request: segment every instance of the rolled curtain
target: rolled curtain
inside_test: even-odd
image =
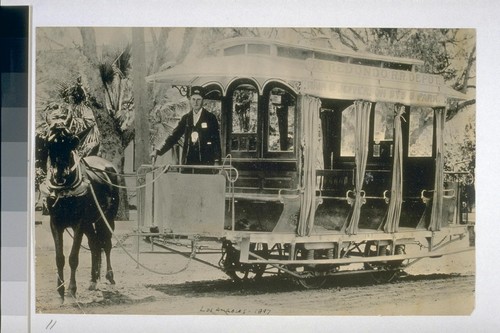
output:
[[[443,208],[443,192],[444,170],[443,152],[444,148],[443,135],[446,111],[444,108],[436,108],[435,111],[436,131],[435,135],[436,139],[436,149],[435,172],[434,192],[432,206],[431,220],[428,229],[432,231],[440,230],[441,224],[440,222]]]
[[[356,234],[358,230],[358,227],[361,210],[361,206],[366,202],[362,191],[367,162],[368,152],[368,146],[370,123],[370,116],[372,103],[367,101],[357,101],[354,103],[355,109],[355,122],[356,126],[355,133],[355,160],[356,166],[355,185],[355,196],[352,213],[349,223],[345,231],[348,234]]]
[[[320,122],[319,114],[321,105],[320,99],[312,96],[304,95],[301,99],[301,110],[302,115],[301,119],[302,137],[302,161],[301,196],[300,214],[297,232],[299,236],[306,236],[310,234],[313,227],[316,208],[316,189],[317,183],[316,174],[316,170],[319,159],[318,158],[321,149]]]
[[[397,232],[399,227],[399,223],[403,198],[402,192],[403,190],[403,146],[401,122],[405,109],[404,105],[396,104],[395,107],[394,130],[394,147],[393,158],[392,179],[390,200],[388,210],[384,224],[384,231],[387,233]]]

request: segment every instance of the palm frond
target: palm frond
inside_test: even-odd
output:
[[[112,64],[111,64],[107,62],[103,62],[98,65],[98,66],[101,79],[104,85],[107,86],[111,85],[114,79],[115,73]]]
[[[123,77],[127,77],[129,73],[129,71],[131,67],[130,58],[131,60],[131,46],[129,43],[125,48],[119,55],[116,59],[114,63],[117,69],[122,76]]]

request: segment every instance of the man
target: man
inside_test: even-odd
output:
[[[220,162],[221,158],[221,150],[219,126],[216,116],[203,108],[204,90],[202,87],[191,87],[190,92],[188,96],[191,110],[181,118],[177,126],[160,147],[154,147],[151,157],[154,161],[158,154],[162,155],[168,151],[184,136],[182,156],[182,164],[187,165],[213,165]]]

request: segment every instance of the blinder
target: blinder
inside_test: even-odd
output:
[[[68,150],[73,150],[77,148],[80,142],[79,138],[68,130],[65,126],[55,125],[50,130],[47,140],[47,144],[50,146],[57,144],[62,147],[66,142],[68,145]]]

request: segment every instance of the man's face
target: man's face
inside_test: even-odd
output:
[[[196,94],[195,94],[191,96],[189,100],[190,101],[190,105],[194,112],[198,112],[201,108],[203,103],[203,99],[200,95]]]

